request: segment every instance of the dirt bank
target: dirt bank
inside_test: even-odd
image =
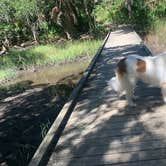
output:
[[[0,148],[0,165],[9,166],[26,166],[48,130],[52,123],[55,119],[69,96],[72,90],[80,78],[83,72],[87,66],[89,61],[87,60],[83,62],[67,64],[63,66],[50,67],[39,69],[35,72],[28,71],[20,73],[17,78],[4,87],[0,87]]]

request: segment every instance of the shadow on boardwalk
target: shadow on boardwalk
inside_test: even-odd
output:
[[[162,101],[160,89],[149,86],[139,82],[135,92],[137,98],[136,101],[137,106],[133,108],[126,107],[124,103],[125,98],[118,99],[115,93],[107,90],[107,82],[114,74],[113,70],[117,61],[121,57],[117,55],[124,55],[136,53],[140,53],[143,55],[147,55],[143,47],[130,45],[128,46],[104,49],[104,56],[100,57],[79,99],[78,100],[78,104],[76,109],[77,121],[73,122],[73,126],[66,129],[63,134],[66,135],[73,133],[71,136],[66,138],[64,142],[55,148],[55,153],[57,153],[64,152],[64,158],[60,159],[65,161],[65,150],[68,150],[70,155],[67,160],[66,165],[71,166],[80,166],[111,164],[117,164],[126,166],[129,164],[151,165],[155,164],[164,166],[166,163],[165,159],[166,149],[166,136],[165,132],[166,125],[163,101]],[[54,160],[48,164],[54,166],[55,162]],[[75,141],[79,143],[76,144],[72,143]],[[110,58],[111,54],[115,56]]]

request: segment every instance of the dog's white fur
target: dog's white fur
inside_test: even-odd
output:
[[[133,93],[136,83],[138,80],[142,80],[144,82],[161,88],[162,93],[164,102],[166,103],[166,52],[153,56],[143,57],[135,54],[127,56],[123,62],[125,65],[125,69],[123,75],[119,76],[118,65],[117,66],[115,70],[115,72],[116,76],[112,78],[111,79],[108,84],[110,85],[112,89],[119,93],[123,91],[127,92],[126,93],[126,98],[128,102],[129,105],[134,105],[133,100],[132,102]],[[144,67],[146,68],[145,71],[138,71],[138,62],[139,60],[143,62],[144,62],[145,66]]]

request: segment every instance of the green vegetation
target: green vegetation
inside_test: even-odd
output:
[[[153,35],[157,37],[159,42],[161,42],[158,44],[161,44],[166,45],[166,40],[165,36],[166,32],[166,21],[164,20],[158,20],[155,22],[154,23],[150,31],[151,35],[153,32]]]
[[[51,125],[51,123],[49,119],[48,118],[46,123],[42,123],[40,124],[41,132],[41,136],[43,140],[48,131]]]
[[[60,34],[65,37],[69,39],[70,38],[76,38],[78,34],[84,32],[93,31],[94,25],[94,20],[91,15],[94,5],[94,1],[86,1],[70,0],[66,1],[62,0],[7,0],[0,0],[0,40],[4,40],[5,37],[10,41],[10,45],[11,44],[19,43],[26,40],[33,40],[37,41],[48,38],[51,34],[55,35]]]
[[[14,74],[16,69],[22,68],[24,69],[41,65],[52,64],[56,64],[69,62],[76,59],[77,58],[83,56],[90,56],[94,55],[96,51],[99,47],[101,43],[101,40],[87,40],[83,41],[67,41],[63,43],[59,44],[40,45],[25,50],[19,51],[15,49],[12,49],[7,55],[0,57],[0,78],[1,80],[7,77],[12,74]]]
[[[113,1],[107,0],[103,0],[98,2],[98,3],[95,7],[93,13],[94,14],[99,25],[102,25],[103,23],[120,24],[131,24],[136,30],[144,32],[148,32],[151,28],[156,20],[162,19],[166,17],[166,1],[164,0],[158,0],[153,1],[149,0],[117,0]]]
[[[93,1],[83,0],[70,0],[66,1],[62,0],[14,0],[0,0],[0,36],[1,46],[5,45],[4,43],[7,39],[9,47],[15,44],[19,44],[23,42],[28,40],[41,41],[45,41],[53,38],[56,36],[62,36],[68,39],[75,38],[79,38],[80,34],[87,33],[98,34],[105,30],[103,26],[107,23],[116,24],[132,24],[137,30],[142,31],[148,31],[156,20],[161,19],[166,17],[166,4],[165,0],[153,0],[155,1],[147,0],[97,0]]]
[[[86,50],[89,50],[88,46],[91,47],[90,43],[94,44],[92,40],[86,44],[78,41],[74,42],[66,42],[68,43],[54,46],[53,44],[47,45],[42,45],[23,51],[18,51],[11,49],[15,44],[20,46],[23,42],[30,41],[34,41],[40,43],[50,43],[55,42],[57,38],[75,39],[79,39],[82,34],[90,34],[96,36],[98,36],[107,30],[105,25],[131,24],[140,34],[145,34],[151,31],[160,28],[154,28],[163,22],[159,20],[164,20],[166,16],[166,5],[165,0],[153,0],[155,1],[147,0],[97,0],[93,1],[83,0],[70,0],[66,1],[62,0],[13,0],[14,1],[6,0],[0,0],[0,44],[1,50],[5,50],[8,54],[0,58],[0,79],[10,76],[12,71],[18,68],[27,68],[31,66],[46,64],[59,63],[73,59],[79,55],[85,54]],[[160,29],[158,32],[162,38],[166,35],[161,33],[164,31]]]

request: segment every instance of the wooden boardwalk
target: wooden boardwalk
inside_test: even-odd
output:
[[[97,61],[97,62],[84,87],[77,99],[77,103],[59,140],[55,148],[52,144],[52,149],[45,165],[52,166],[97,166],[101,165],[122,166],[166,166],[166,107],[162,101],[160,90],[156,88],[141,83],[137,86],[135,94],[137,96],[136,103],[137,105],[134,109],[127,106],[124,97],[119,99],[115,93],[107,87],[107,82],[114,74],[114,68],[119,58],[135,53],[139,53],[143,56],[148,56],[147,52],[141,43],[141,40],[135,32],[125,28],[123,28],[111,33]]]

